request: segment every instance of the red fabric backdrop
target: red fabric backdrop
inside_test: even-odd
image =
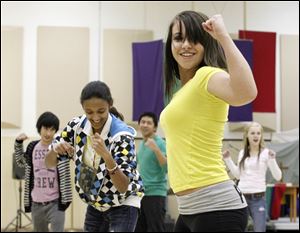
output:
[[[239,39],[253,39],[253,72],[256,83],[258,90],[258,94],[257,98],[253,101],[253,112],[276,112],[275,93],[275,78],[276,44],[276,33],[270,32],[262,32],[239,30]]]

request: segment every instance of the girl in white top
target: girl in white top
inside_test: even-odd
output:
[[[266,231],[266,203],[265,199],[266,183],[266,170],[269,168],[273,176],[276,180],[280,180],[282,175],[280,168],[279,168],[275,158],[275,152],[269,149],[265,148],[264,143],[262,126],[258,122],[253,122],[247,126],[244,133],[244,149],[239,152],[237,167],[232,160],[229,151],[225,151],[223,154],[223,159],[235,178],[239,180],[238,186],[246,198],[250,214],[253,220],[254,228],[254,232],[259,232]]]

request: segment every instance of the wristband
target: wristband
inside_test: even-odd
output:
[[[116,171],[118,168],[118,164],[116,164],[114,168],[111,169],[107,168],[108,172],[112,175],[114,175]]]

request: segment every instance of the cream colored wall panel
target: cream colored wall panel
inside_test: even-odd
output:
[[[124,30],[106,29],[103,33],[103,81],[110,87],[113,99],[114,99],[114,106],[124,115],[126,123],[132,121],[133,105],[133,84],[132,43],[135,42],[149,41],[153,40],[153,32],[145,30]]]
[[[165,1],[144,1],[145,6],[145,10],[144,17],[145,25],[144,29],[152,29],[154,34],[154,40],[163,39],[166,41],[168,28],[171,21],[179,12],[186,10],[191,10],[193,6],[193,2],[191,1],[171,1],[173,2]]]
[[[17,27],[1,26],[1,128],[21,128],[22,110],[22,78],[23,36],[23,28]]]
[[[244,4],[246,4],[242,1],[194,1],[194,6],[193,10],[202,12],[203,13],[210,17],[216,14],[221,14],[223,17],[228,32],[233,33],[237,33],[238,31],[239,30],[244,28],[244,24],[246,23],[244,17]]]
[[[280,35],[280,54],[281,80],[281,131],[285,131],[290,130],[295,128],[299,128],[299,35]]]
[[[255,121],[259,123],[264,127],[265,131],[276,131],[276,124],[277,120],[276,117],[276,113],[263,113],[253,112],[253,121]]]
[[[60,128],[63,128],[65,124],[75,116],[83,114],[80,102],[80,96],[82,88],[88,83],[89,79],[89,29],[82,27],[43,27],[38,27],[37,56],[37,117],[45,111],[53,111],[60,119]]]

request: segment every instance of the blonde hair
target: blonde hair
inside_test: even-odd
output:
[[[244,153],[242,158],[239,164],[239,168],[242,169],[244,168],[244,162],[248,156],[249,158],[250,156],[250,145],[248,137],[248,134],[251,127],[256,127],[256,126],[260,127],[261,137],[260,136],[259,148],[258,161],[259,159],[261,151],[265,148],[265,146],[263,134],[263,127],[257,122],[251,122],[251,123],[245,126],[243,137]]]

